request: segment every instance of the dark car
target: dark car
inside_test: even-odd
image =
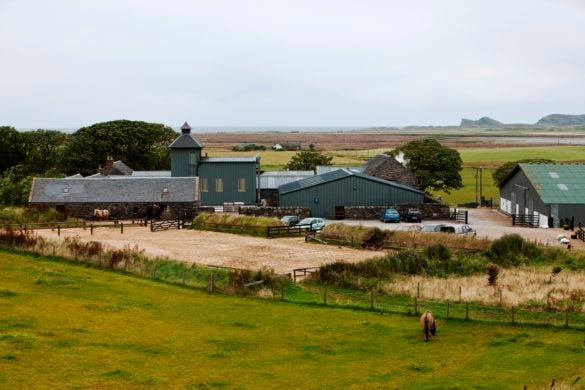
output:
[[[300,222],[300,218],[297,216],[285,216],[281,218],[281,222],[285,225],[288,226],[292,226],[296,225]]]
[[[408,209],[404,217],[406,222],[415,222],[419,223],[422,222],[422,218],[420,210],[416,208],[412,208]]]

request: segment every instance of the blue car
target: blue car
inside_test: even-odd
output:
[[[384,210],[383,210],[380,215],[380,221],[386,223],[391,222],[395,223],[399,223],[400,221],[400,215],[396,209],[392,208],[388,208]]]

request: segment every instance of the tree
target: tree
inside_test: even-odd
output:
[[[130,167],[137,170],[157,170],[170,168],[170,152],[167,146],[179,135],[169,127],[162,124],[150,123],[140,121],[118,120],[109,122],[100,123],[82,128],[73,134],[65,149],[66,169],[69,174],[78,172],[85,175],[94,173],[99,165],[103,165],[107,156],[122,160]]]
[[[0,174],[10,167],[21,163],[24,158],[24,154],[22,150],[22,144],[21,133],[12,127],[6,126],[0,126]]]
[[[444,191],[448,193],[453,189],[457,189],[463,186],[462,179],[460,173],[462,169],[462,161],[458,151],[443,146],[437,141],[433,139],[423,139],[410,142],[391,152],[395,155],[403,151],[407,166],[412,171],[419,181],[420,187],[423,191]]]
[[[287,169],[294,170],[315,170],[317,165],[332,165],[333,156],[327,156],[318,151],[310,150],[302,150],[293,156],[286,166]]]
[[[43,130],[28,131],[21,134],[22,142],[22,148],[25,158],[23,164],[29,174],[42,174],[50,170],[54,170],[63,171],[63,159],[66,142],[70,136],[59,131]]]
[[[492,175],[496,184],[496,185],[500,185],[507,176],[515,169],[518,164],[523,163],[552,163],[552,160],[544,159],[524,159],[505,163],[497,168],[497,169],[493,171]]]

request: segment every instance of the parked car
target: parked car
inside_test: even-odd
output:
[[[403,225],[396,228],[395,231],[399,231],[416,232],[420,232],[422,229],[423,228],[419,225]]]
[[[477,232],[468,225],[443,225],[440,229],[441,232],[446,233],[471,236],[476,236]]]
[[[296,225],[300,222],[300,218],[298,216],[294,216],[290,215],[291,216],[285,216],[280,219],[283,224],[287,226],[292,226]]]
[[[312,231],[322,230],[325,226],[325,220],[321,218],[305,218],[298,223],[297,226],[307,230]]]
[[[424,225],[421,230],[421,232],[430,233],[437,233],[441,232],[441,229],[447,225],[441,224],[432,224],[428,225]]]
[[[409,209],[408,209],[405,215],[405,221],[408,222],[415,222],[419,223],[422,222],[422,218],[420,210],[416,208],[411,208]]]
[[[386,208],[388,209],[383,210],[380,215],[380,221],[386,223],[390,222],[399,223],[400,221],[400,216],[397,210],[393,208]]]

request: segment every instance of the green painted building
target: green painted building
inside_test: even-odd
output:
[[[559,227],[562,220],[574,220],[575,224],[585,225],[585,164],[519,164],[500,184],[500,210],[509,215],[524,215],[533,216],[535,225],[540,226]]]
[[[336,211],[346,206],[393,206],[401,204],[424,204],[424,192],[405,185],[384,180],[349,169],[339,169],[283,185],[279,187],[280,206],[287,207],[308,207],[311,211],[311,216],[329,218],[335,215]]]
[[[202,145],[191,133],[191,128],[186,122],[181,128],[181,135],[170,145],[171,153],[171,177],[181,177],[198,176],[202,205],[220,205],[224,203],[239,202],[246,204],[257,204],[257,177],[260,160],[260,156],[240,157],[208,157],[202,154]]]

